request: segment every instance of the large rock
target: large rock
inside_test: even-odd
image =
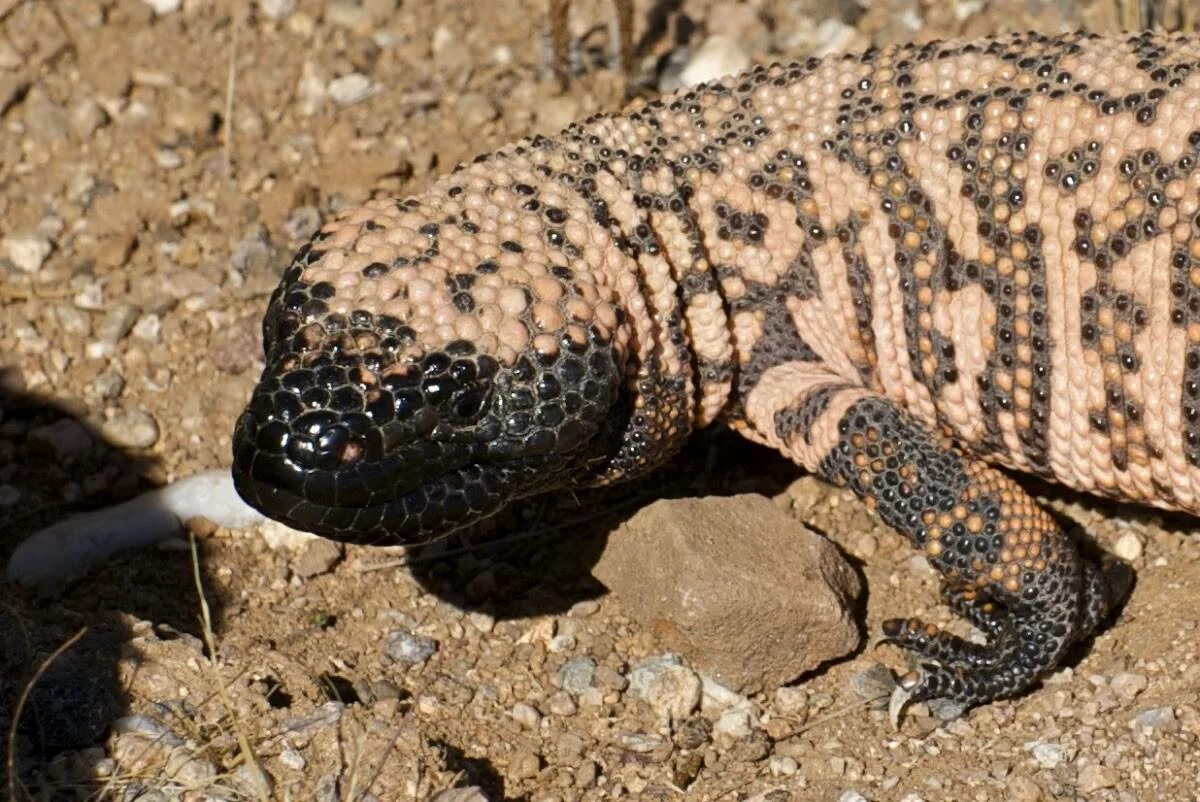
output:
[[[643,509],[612,535],[593,573],[616,594],[625,610],[693,665],[732,689],[750,693],[777,687],[831,659],[845,655],[859,646],[861,635],[850,608],[862,590],[857,574],[829,541],[804,527],[763,497],[749,494],[723,498],[661,500]]]

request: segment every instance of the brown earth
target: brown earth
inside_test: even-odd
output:
[[[556,533],[491,546],[455,540],[440,552],[404,555],[288,543],[196,524],[199,584],[210,607],[213,642],[207,645],[191,558],[183,540],[111,561],[54,602],[38,602],[0,586],[0,707],[10,714],[40,664],[78,631],[85,630],[31,687],[36,726],[21,726],[4,768],[17,799],[423,799],[450,786],[480,785],[491,799],[901,800],[1198,799],[1200,549],[1194,522],[1055,492],[1054,509],[1080,522],[1101,546],[1130,558],[1139,580],[1118,621],[1038,691],[943,724],[919,706],[899,733],[849,683],[877,660],[902,669],[896,650],[870,647],[791,688],[752,697],[749,728],[716,728],[705,710],[668,729],[624,687],[631,669],[664,651],[587,574],[610,523],[587,504],[527,505],[500,522],[512,534],[559,522]],[[158,17],[147,2],[0,0],[0,471],[0,561],[30,532],[75,511],[103,506],[197,469],[227,465],[232,425],[259,371],[258,321],[281,264],[320,219],[376,194],[408,194],[456,163],[532,131],[551,133],[577,116],[621,107],[628,91],[656,85],[656,70],[715,32],[728,35],[756,60],[803,54],[814,49],[1013,30],[1116,29],[1138,3],[1035,0],[874,3],[686,0],[662,27],[648,0],[635,2],[643,56],[626,77],[608,67],[610,4],[596,0],[572,4],[573,74],[565,91],[552,76],[544,0],[360,0],[241,3],[188,0]],[[869,633],[898,611],[947,622],[930,570],[859,504],[759,450],[719,434],[683,458],[685,492],[786,494],[797,518],[834,539],[861,569],[870,589],[862,624]],[[597,666],[588,694],[563,692],[563,666],[590,657]],[[1178,4],[1167,2],[1161,21],[1178,26]],[[716,455],[716,476],[692,466]],[[257,785],[254,763],[269,775],[269,790]]]

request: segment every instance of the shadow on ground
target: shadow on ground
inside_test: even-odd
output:
[[[190,558],[185,554],[148,549],[123,555],[101,565],[55,599],[38,599],[1,579],[0,630],[0,732],[7,734],[21,694],[28,690],[12,756],[18,781],[15,799],[26,799],[24,786],[35,792],[47,762],[61,752],[86,748],[102,742],[110,722],[127,712],[129,705],[119,677],[119,663],[136,633],[131,630],[132,621],[153,621],[155,635],[166,639],[185,633],[199,636],[198,603]],[[11,372],[0,368],[0,515],[0,567],[5,565],[18,544],[31,533],[71,515],[116,504],[160,483],[161,468],[154,460],[130,455],[82,419],[81,413],[65,403],[17,388]],[[220,598],[205,588],[214,616],[220,614]]]

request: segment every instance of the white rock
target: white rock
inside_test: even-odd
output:
[[[628,675],[630,696],[646,701],[659,715],[675,720],[684,719],[701,701],[701,680],[694,672],[681,665],[677,656],[669,653],[636,666]]]
[[[701,44],[679,75],[679,86],[691,86],[742,71],[750,65],[751,59],[739,42],[731,37],[718,34],[710,37]]]
[[[368,77],[358,72],[354,72],[329,81],[327,88],[328,95],[340,106],[348,106],[358,102],[369,96],[373,90],[373,85]]]
[[[182,6],[182,0],[142,0],[154,10],[156,14],[161,16],[171,14],[179,11]]]
[[[1126,562],[1134,562],[1141,558],[1143,554],[1143,545],[1142,541],[1137,534],[1131,531],[1125,531],[1120,537],[1114,545],[1113,550],[1116,555]]]
[[[278,20],[283,19],[291,15],[296,9],[296,0],[258,0],[258,6],[264,15],[273,20]]]
[[[34,273],[40,269],[53,248],[52,244],[48,239],[32,234],[16,234],[4,238],[3,244],[9,258],[17,268],[27,273]]]
[[[1046,769],[1053,769],[1060,765],[1066,757],[1066,751],[1061,744],[1039,741],[1035,741],[1026,745],[1039,766]]]
[[[721,715],[713,725],[713,736],[722,736],[734,740],[740,740],[749,736],[752,728],[751,716],[748,710],[735,709],[727,711]]]

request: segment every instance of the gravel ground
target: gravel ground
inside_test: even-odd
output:
[[[1034,693],[945,723],[919,704],[897,733],[873,699],[879,663],[903,668],[896,649],[868,647],[795,685],[744,698],[706,682],[630,619],[587,573],[612,522],[566,500],[514,510],[497,528],[517,533],[556,522],[558,534],[503,543],[455,540],[439,551],[403,554],[297,539],[277,530],[232,532],[194,521],[198,571],[185,540],[109,562],[51,604],[0,589],[0,710],[10,713],[41,663],[70,641],[32,687],[8,763],[11,781],[41,799],[491,799],[901,800],[1198,799],[1200,547],[1192,521],[1041,489],[1052,505],[1134,566],[1139,580],[1118,622]],[[529,132],[551,133],[572,120],[679,81],[700,58],[723,64],[909,40],[1031,28],[1116,30],[1137,3],[1056,0],[815,2],[774,0],[635,2],[641,58],[625,76],[611,68],[610,3],[580,0],[571,9],[571,82],[562,90],[552,71],[544,0],[413,0],[206,2],[199,0],[81,0],[63,4],[0,0],[0,561],[30,532],[71,512],[103,506],[192,471],[227,464],[232,425],[259,371],[258,320],[286,256],[328,215],[376,194],[409,194],[454,164]],[[763,492],[839,545],[870,586],[860,618],[867,633],[898,609],[946,623],[932,572],[858,503],[729,435],[715,435],[684,457],[683,483],[691,493]],[[723,467],[716,478],[690,466],[716,455]],[[1166,2],[1160,20],[1179,25],[1179,3]]]

